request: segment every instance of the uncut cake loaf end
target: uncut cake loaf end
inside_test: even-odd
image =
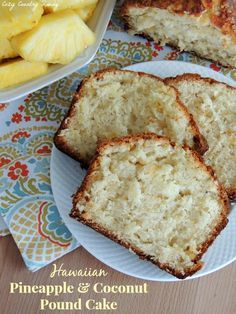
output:
[[[123,17],[130,33],[144,36],[162,44],[168,44],[176,47],[183,51],[191,51],[202,57],[206,58],[230,67],[236,67],[236,1],[225,0],[219,1],[208,0],[206,1],[197,0],[193,1],[179,0],[125,0],[120,13]]]

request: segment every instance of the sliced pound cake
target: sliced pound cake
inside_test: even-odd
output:
[[[151,134],[145,134],[125,137],[101,143],[97,150],[97,154],[90,165],[88,172],[81,186],[73,199],[73,208],[71,216],[84,224],[89,226],[120,244],[132,250],[142,258],[149,260],[161,268],[179,278],[190,276],[202,267],[201,257],[227,223],[228,203],[227,195],[214,176],[211,168],[205,165],[199,155],[186,146],[183,148],[172,143],[166,138]]]
[[[180,144],[187,144],[200,153],[204,153],[207,149],[207,145],[204,139],[201,135],[192,117],[179,99],[176,89],[166,84],[159,78],[155,76],[139,72],[125,71],[112,69],[108,69],[97,73],[82,82],[75,95],[70,109],[67,116],[62,123],[55,137],[54,142],[59,149],[86,165],[88,165],[96,150],[97,142],[100,140],[113,138],[132,134],[153,132],[159,135],[164,135],[169,137],[176,142]]]
[[[204,156],[205,162],[213,167],[219,180],[225,187],[228,194],[231,199],[236,199],[236,89],[227,85],[208,78],[202,78],[198,75],[194,74],[186,74],[172,79],[171,78],[165,81],[178,89],[180,93],[180,97],[187,107],[197,123],[201,131],[208,143],[209,149]]]
[[[225,66],[236,67],[236,1],[228,0],[215,1],[211,0],[196,0],[192,1],[180,0],[125,0],[121,10],[121,13],[131,34],[141,35],[158,42],[162,44],[168,44],[176,47],[183,51],[193,51],[198,55],[218,62]]]

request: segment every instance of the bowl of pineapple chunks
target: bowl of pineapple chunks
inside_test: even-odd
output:
[[[88,64],[94,57],[98,49],[105,32],[115,5],[116,0],[6,0],[0,0],[0,103],[9,102],[33,92],[54,82],[70,74]]]

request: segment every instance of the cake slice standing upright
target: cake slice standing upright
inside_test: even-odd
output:
[[[213,168],[219,180],[225,187],[230,199],[235,200],[236,198],[236,89],[228,85],[221,83],[209,78],[203,78],[195,74],[186,74],[171,78],[166,80],[170,85],[176,87],[179,91],[181,99],[185,104],[197,123],[202,133],[208,142],[209,148],[204,157],[205,162]]]

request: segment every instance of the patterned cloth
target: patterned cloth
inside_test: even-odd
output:
[[[0,119],[1,123],[0,136],[0,212],[20,251],[27,266],[30,270],[35,271],[76,248],[78,244],[61,219],[54,201],[50,184],[50,157],[52,146],[53,136],[70,105],[72,95],[80,81],[85,77],[95,71],[109,67],[121,68],[134,63],[156,60],[181,60],[208,66],[236,80],[236,70],[226,69],[187,53],[181,53],[169,47],[162,47],[139,37],[129,36],[125,31],[118,15],[119,1],[108,29],[97,54],[93,61],[86,67],[61,80],[26,97],[8,104],[0,104]],[[9,233],[3,227],[0,232],[0,236]]]

